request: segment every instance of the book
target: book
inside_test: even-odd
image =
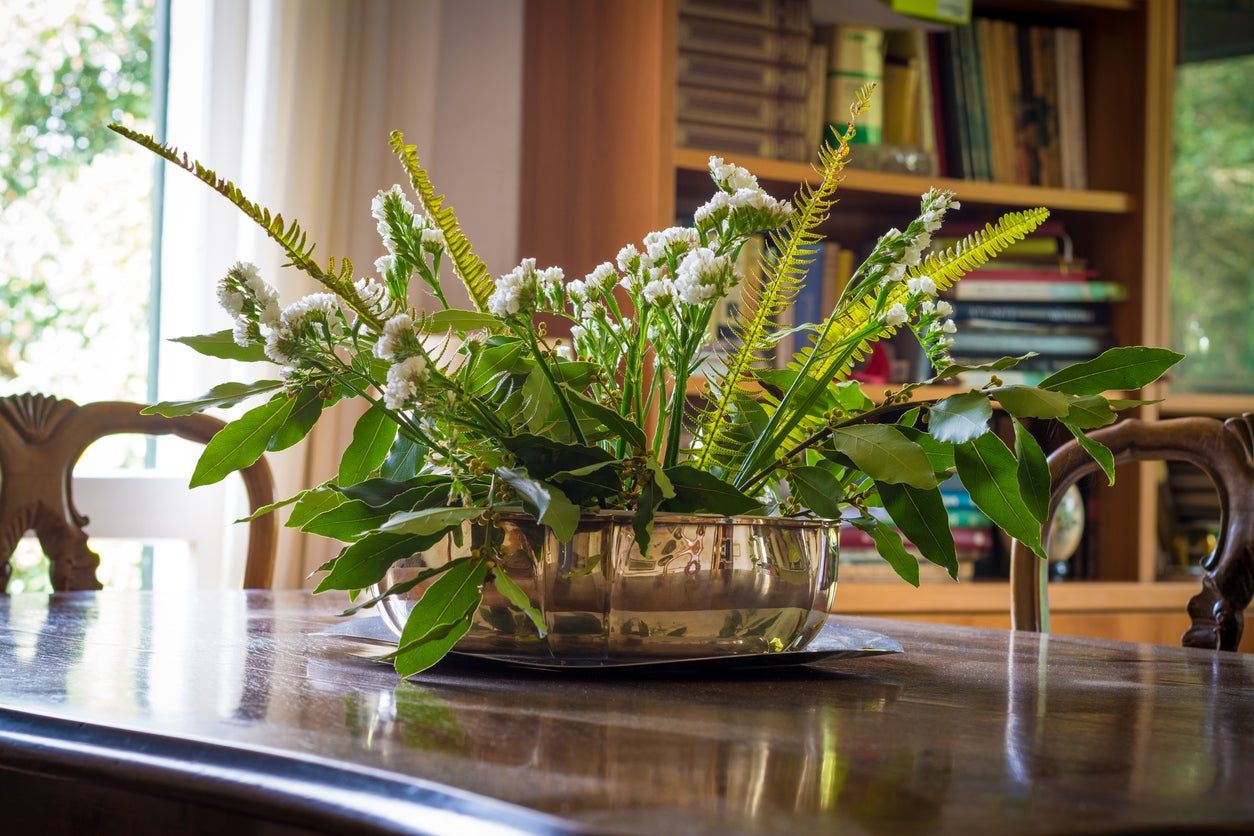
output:
[[[983,332],[964,327],[950,337],[953,341],[952,352],[966,354],[990,354],[999,352],[1006,355],[1017,355],[1034,351],[1038,353],[1082,357],[1094,356],[1109,347],[1110,339],[1091,335],[1066,333],[1046,334],[1021,333],[997,331]]]
[[[768,28],[791,32],[808,32],[810,25],[809,5],[805,0],[738,0],[731,2],[724,0],[683,0],[681,11],[687,15],[714,19],[756,27]]]
[[[822,44],[812,44],[811,49],[806,82],[805,125],[803,129],[804,140],[811,144],[811,158],[815,155],[823,140],[825,124],[826,88],[826,77],[828,61],[828,48]]]
[[[954,539],[955,550],[963,553],[969,557],[992,548],[994,540],[991,529],[987,526],[961,526],[950,529]],[[851,525],[842,525],[839,531],[839,543],[842,550],[862,548],[875,549],[875,544],[871,535]],[[917,548],[903,534],[903,544],[909,549],[917,552]]]
[[[1127,298],[1127,289],[1121,284],[1105,281],[1071,282],[1037,281],[986,281],[978,279],[964,279],[956,284],[950,291],[954,300],[989,300],[1043,302],[1051,301],[1064,302],[1096,302],[1121,301]]]
[[[1098,271],[1091,269],[1068,269],[1065,262],[1053,267],[1048,265],[1006,266],[995,262],[990,266],[978,268],[968,273],[970,277],[990,281],[1033,281],[1080,282],[1098,278]]]
[[[1087,189],[1086,139],[1081,37],[1079,32],[1073,29],[1059,28],[1054,31],[1055,58],[1058,89],[1058,127],[1062,186],[1071,189]]]
[[[750,95],[798,99],[808,98],[813,85],[809,77],[812,68],[789,67],[743,60],[721,55],[693,52],[681,49],[677,59],[677,75],[680,86],[720,89]],[[819,79],[818,94],[822,99],[822,78]],[[824,51],[822,71],[826,69]]]
[[[788,32],[731,21],[692,15],[682,10],[678,25],[678,41],[680,48],[688,52],[702,52],[803,69],[807,66],[810,37],[807,32]]]
[[[763,131],[773,134],[804,134],[806,119],[805,100],[760,95],[751,95],[733,91],[688,86],[680,84],[676,94],[676,107],[679,118],[685,121],[728,126],[751,131]]]
[[[901,583],[900,579],[893,567],[877,554],[865,554],[865,549],[857,552],[841,553],[838,572],[840,581],[868,583],[891,582]],[[919,559],[919,583],[954,583],[955,581],[944,568],[925,560]],[[959,562],[957,582],[974,580],[974,564],[969,562]]]
[[[843,132],[849,115],[849,106],[855,99],[857,91],[864,85],[870,83],[882,84],[884,67],[883,58],[884,32],[873,27],[841,25],[819,27],[816,39],[828,49],[828,73],[826,91],[825,119],[828,132]],[[878,144],[882,141],[883,109],[873,107],[863,114],[852,142],[859,144]]]
[[[801,161],[808,161],[815,151],[800,133],[777,133],[741,129],[730,126],[693,122],[680,118],[676,126],[676,142],[678,146],[725,152],[738,155]]]

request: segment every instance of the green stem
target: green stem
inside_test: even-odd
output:
[[[529,342],[537,362],[538,366],[553,390],[571,427],[573,435],[579,444],[586,446],[587,442],[572,408],[565,394],[548,365],[541,350],[533,330],[529,328],[517,329],[522,332]]]

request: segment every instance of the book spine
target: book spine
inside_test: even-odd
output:
[[[1003,134],[1004,153],[1011,182],[1030,184],[1025,163],[1023,141],[1018,129],[1019,102],[1023,89],[1021,62],[1015,24],[998,20],[996,27],[999,47],[1005,73],[1002,80]]]
[[[1090,335],[1058,334],[1019,334],[1004,331],[990,332],[981,332],[969,329],[960,329],[953,337],[953,353],[985,353],[1020,354],[1034,351],[1043,354],[1082,356],[1095,355],[1105,348],[1105,340]]]
[[[803,161],[808,159],[812,153],[801,134],[774,134],[766,132],[750,131],[723,126],[691,122],[681,118],[676,125],[676,143],[680,146],[721,151],[731,154]]]
[[[1002,320],[1008,322],[1039,323],[1065,325],[1106,325],[1109,321],[1109,306],[1104,304],[1048,304],[980,302],[954,302],[953,318],[959,322],[971,319]]]
[[[969,273],[970,277],[985,280],[1012,281],[1044,281],[1077,282],[1095,278],[1099,275],[1098,271],[1089,269],[1077,270],[1015,269],[981,268]]]
[[[806,122],[804,130],[804,139],[810,144],[811,160],[822,143],[825,124],[826,86],[826,78],[828,62],[828,47],[822,44],[812,44],[807,77],[806,108]]]
[[[926,39],[928,53],[928,82],[930,90],[930,105],[932,109],[931,128],[938,166],[938,175],[942,177],[950,177],[956,174],[950,155],[952,150],[950,135],[950,126],[957,111],[952,110],[944,89],[944,69],[938,43],[938,36],[928,33]]]
[[[1012,26],[1019,63],[1019,81],[1016,104],[1016,144],[1021,182],[1031,184],[1042,184],[1039,153],[1042,144],[1042,136],[1040,112],[1040,101],[1036,69],[1037,54],[1032,45],[1032,29],[1027,26]]]
[[[1016,282],[984,281],[968,279],[958,283],[953,289],[953,299],[965,300],[1036,301],[1040,302],[1051,301],[1097,302],[1120,301],[1126,298],[1127,291],[1122,285],[1110,282],[1072,282],[1066,283],[1044,282]]]
[[[1003,114],[1001,85],[1005,77],[1005,68],[1001,63],[994,20],[979,18],[974,21],[974,35],[973,39],[981,70],[975,81],[985,112],[985,131],[989,144],[990,179],[1000,182],[1007,182],[1014,179],[1007,176],[1009,169],[1008,160],[1004,158],[1002,127]],[[990,71],[984,72],[986,66]]]
[[[733,4],[722,0],[683,0],[680,11],[686,15],[751,26],[773,28],[788,32],[807,33],[810,26],[809,4],[803,0],[737,0]]]
[[[973,178],[987,180],[993,179],[990,151],[990,136],[984,97],[981,84],[982,72],[982,57],[977,48],[973,25],[956,28],[959,34],[958,42],[961,46],[961,56],[957,63],[958,76],[964,87],[964,103],[967,109],[971,150]]]
[[[677,75],[680,86],[727,90],[743,94],[784,98],[806,98],[810,88],[807,70],[735,59],[680,49],[677,61]]]
[[[805,101],[766,96],[753,96],[729,91],[680,85],[677,91],[676,105],[679,118],[689,121],[728,126],[748,130],[803,134],[806,120]]]
[[[804,69],[808,61],[809,38],[807,34],[783,32],[727,21],[681,14],[678,26],[678,41],[682,49],[691,52],[701,52]]]
[[[826,120],[829,133],[843,131],[848,118],[849,108],[858,90],[867,83],[883,84],[883,66],[884,32],[872,27],[841,25],[823,29],[823,33],[829,56],[826,105]],[[863,115],[853,142],[861,144],[879,144],[882,140],[883,108],[872,108]]]

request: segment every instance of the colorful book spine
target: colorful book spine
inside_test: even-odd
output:
[[[1121,301],[1127,297],[1127,289],[1121,284],[1103,281],[1075,282],[1027,281],[1006,282],[1002,281],[984,281],[977,279],[965,279],[956,284],[951,292],[954,299],[962,301],[990,300],[1036,302],[1100,302]]]
[[[952,336],[954,353],[969,354],[1002,353],[1007,355],[1028,353],[1034,351],[1043,354],[1074,356],[1094,356],[1107,347],[1109,340],[1090,335],[1066,334],[1028,334],[998,331],[992,332],[982,332],[970,329],[960,329]]]
[[[826,104],[827,132],[843,132],[848,118],[849,108],[861,86],[870,83],[883,84],[884,31],[872,27],[839,25],[819,28],[819,41],[827,46],[829,56]],[[882,141],[883,109],[873,107],[862,116],[853,142],[860,144],[878,144]]]

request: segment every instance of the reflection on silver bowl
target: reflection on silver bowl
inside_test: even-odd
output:
[[[647,556],[635,544],[631,513],[603,512],[584,516],[572,540],[563,543],[527,515],[510,515],[500,518],[494,536],[502,541],[507,572],[542,612],[549,633],[543,638],[525,614],[499,595],[489,582],[469,633],[457,644],[458,651],[501,652],[564,659],[600,660],[627,657],[687,658],[796,650],[805,646],[820,630],[836,592],[838,525],[825,521],[754,517],[730,518],[700,515],[658,514]],[[467,523],[460,538],[447,537],[433,548],[395,564],[384,579],[383,588],[411,578],[420,571],[465,556],[485,539],[485,528]],[[420,584],[408,593],[387,598],[380,607],[385,620],[398,635],[427,584]]]

